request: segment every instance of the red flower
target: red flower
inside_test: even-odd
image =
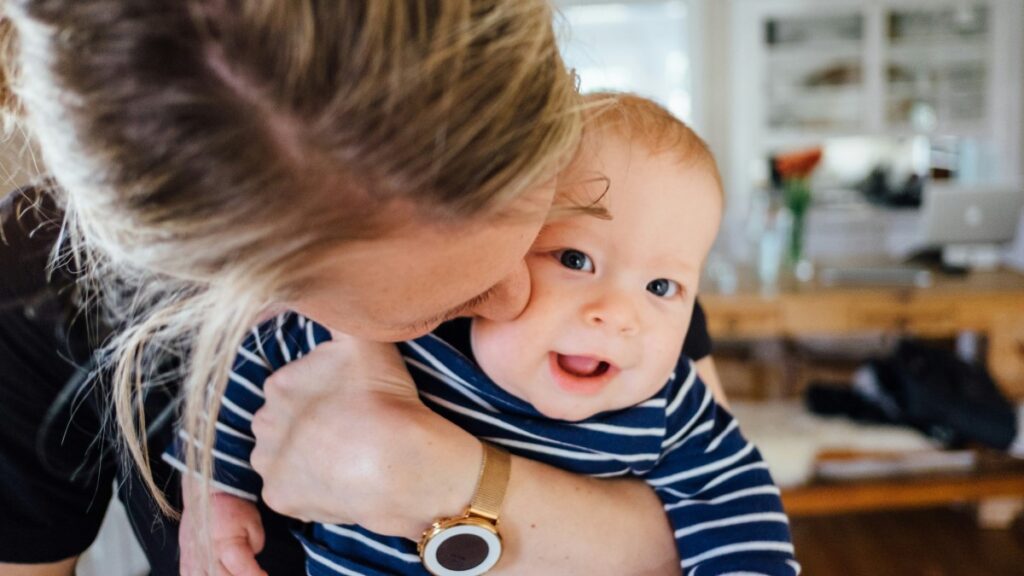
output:
[[[789,153],[777,156],[774,161],[775,165],[783,180],[794,179],[802,179],[808,177],[821,160],[823,153],[822,148],[817,147]]]

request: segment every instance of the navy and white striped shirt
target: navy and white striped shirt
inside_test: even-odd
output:
[[[578,423],[547,419],[527,403],[496,386],[466,354],[433,334],[398,344],[423,401],[430,408],[479,438],[502,446],[512,453],[577,473],[604,478],[631,476],[643,478],[659,495],[673,527],[683,570],[686,575],[759,574],[792,576],[799,572],[779,494],[757,449],[742,436],[734,419],[714,402],[712,395],[699,379],[691,361],[682,356],[672,377],[655,396],[631,408],[599,414]],[[239,350],[218,418],[215,451],[215,483],[220,490],[257,502],[263,483],[247,462],[254,442],[250,429],[252,416],[263,402],[262,384],[271,373],[331,338],[327,329],[295,313],[284,314],[252,331]],[[425,574],[413,540],[378,535],[354,525],[307,524],[294,532],[306,550],[308,575],[339,575]],[[166,458],[181,469],[181,461],[170,454]]]

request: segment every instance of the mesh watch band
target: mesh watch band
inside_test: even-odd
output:
[[[502,449],[488,442],[482,442],[483,448],[483,457],[476,489],[467,513],[496,522],[500,513],[509,481],[511,465],[509,453]]]

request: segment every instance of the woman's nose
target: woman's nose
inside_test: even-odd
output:
[[[611,294],[607,294],[584,308],[583,312],[585,322],[590,326],[607,330],[625,336],[633,336],[639,332],[639,320],[636,308],[627,295],[617,292]]]
[[[469,314],[495,321],[507,321],[518,317],[524,310],[530,298],[531,290],[530,275],[525,261],[522,261],[512,273],[507,276],[493,288],[490,296],[483,302],[468,312]]]

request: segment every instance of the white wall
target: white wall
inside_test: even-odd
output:
[[[701,122],[704,128],[702,135],[712,149],[721,164],[723,175],[729,172],[724,164],[728,163],[730,116],[729,112],[731,56],[730,35],[731,31],[730,20],[732,8],[732,0],[693,0],[701,6],[697,12],[703,20],[700,26],[702,33],[702,47],[701,51],[704,61],[699,69],[703,71],[702,77],[694,77],[694,91],[700,93],[700,99],[703,104]]]

